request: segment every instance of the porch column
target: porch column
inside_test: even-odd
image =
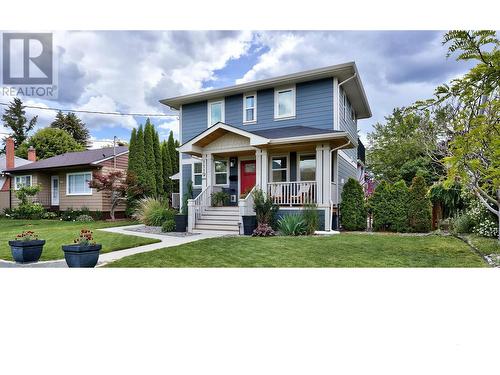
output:
[[[261,167],[262,171],[261,176],[261,180],[262,190],[266,193],[267,193],[268,175],[268,164],[269,166],[268,157],[268,152],[266,149],[262,149],[264,150],[261,150]]]
[[[213,171],[212,173],[213,165],[213,157],[212,153],[206,153],[202,154],[202,164],[203,172],[202,185],[202,189],[204,189],[209,186],[213,185],[212,179],[213,177]]]
[[[330,179],[331,163],[331,146],[328,144],[323,145],[323,200],[325,204],[325,230],[330,232],[331,228],[331,218],[332,216],[330,200],[331,202],[331,183]]]
[[[262,166],[261,153],[262,153],[261,149],[256,149],[255,153],[256,165],[256,187],[263,189],[262,188],[262,180],[261,176],[262,170]]]
[[[324,177],[324,167],[323,169],[324,157],[323,144],[318,144],[316,147],[316,184],[317,184],[316,188],[317,204],[320,205],[324,203],[323,193]]]

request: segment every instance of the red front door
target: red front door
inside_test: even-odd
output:
[[[255,185],[256,181],[256,160],[242,160],[240,168],[240,194],[250,191]]]

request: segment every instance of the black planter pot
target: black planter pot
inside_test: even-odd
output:
[[[175,231],[178,232],[186,232],[186,230],[188,223],[188,215],[178,214],[176,215],[175,216]]]
[[[242,216],[243,224],[243,234],[246,235],[252,235],[253,231],[256,229],[257,225],[256,216],[254,215],[244,215]]]
[[[45,240],[20,241],[14,240],[9,242],[11,249],[12,256],[15,262],[22,263],[37,262],[41,256]]]
[[[97,263],[99,258],[99,254],[102,247],[102,244],[90,245],[86,246],[77,244],[75,245],[63,245],[62,249],[64,252],[67,265],[71,268],[93,268]]]

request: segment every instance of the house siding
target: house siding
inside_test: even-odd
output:
[[[60,192],[59,203],[59,208],[61,211],[65,210],[69,208],[74,209],[78,209],[87,208],[91,211],[105,211],[103,208],[103,193],[99,191],[98,193],[96,189],[92,189],[92,195],[66,195],[67,178],[67,172],[61,172],[57,175],[59,175]],[[87,172],[92,171],[89,169],[83,169],[79,170],[73,170],[68,173]],[[49,178],[49,184],[50,182],[50,176]]]
[[[274,120],[274,89],[257,90],[257,122],[243,124],[243,93],[225,97],[225,123],[242,129],[255,130],[293,126],[299,125],[323,129],[333,129],[333,79],[324,79],[296,84],[296,118],[279,120]],[[182,112],[182,136],[181,143],[184,143],[207,129],[207,101],[183,105]]]
[[[346,101],[346,105],[344,105],[344,96],[346,96],[345,92],[340,88],[339,115],[339,123],[340,129],[349,133],[353,140],[357,141],[358,137],[357,130],[357,121],[352,120],[351,113],[352,106],[348,100]],[[344,150],[349,157],[353,158],[356,162],[357,158],[357,148],[355,147],[353,148]]]
[[[347,161],[339,153],[338,158],[338,175],[339,181],[338,185],[339,191],[339,204],[341,201],[341,195],[344,185],[347,181],[349,177],[356,178],[357,174],[357,168],[355,167]]]
[[[128,168],[128,152],[127,154],[121,155],[117,157],[116,158],[116,169],[127,170]],[[97,164],[101,166],[110,168],[114,168],[114,162],[113,158],[112,158]]]

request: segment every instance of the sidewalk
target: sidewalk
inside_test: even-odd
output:
[[[97,229],[103,231],[149,238],[159,239],[162,242],[106,253],[100,255],[98,263],[96,267],[102,266],[108,263],[122,258],[131,255],[184,244],[207,238],[214,238],[224,236],[229,234],[225,232],[203,231],[199,231],[190,236],[180,237],[139,232],[127,230],[133,228],[137,228],[143,226],[141,223],[140,225],[135,225],[101,229]],[[67,268],[64,258],[59,260],[44,261],[28,264],[20,264],[10,261],[0,260],[0,268]]]

